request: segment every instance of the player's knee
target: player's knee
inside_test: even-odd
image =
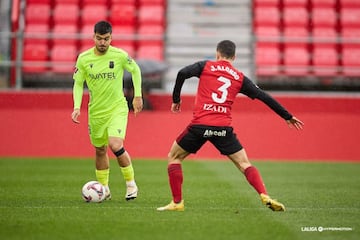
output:
[[[187,154],[171,151],[168,154],[168,162],[169,164],[176,163],[180,163],[184,160],[187,155]]]
[[[117,151],[113,151],[113,152],[116,157],[120,157],[121,155],[125,153],[125,150],[123,146],[122,148]]]
[[[107,150],[106,146],[101,146],[103,147],[95,147],[96,151],[96,155],[102,156],[102,155],[106,154]]]

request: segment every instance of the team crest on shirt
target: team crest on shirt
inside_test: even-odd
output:
[[[89,66],[90,66],[91,69],[93,66],[92,62]]]
[[[114,68],[114,61],[110,61],[109,64],[109,68],[112,69]]]

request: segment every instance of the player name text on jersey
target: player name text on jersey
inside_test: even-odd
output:
[[[227,66],[219,65],[211,65],[210,68],[211,71],[223,71],[227,72],[234,77],[235,80],[239,80],[240,77],[239,76],[237,72],[233,69]]]

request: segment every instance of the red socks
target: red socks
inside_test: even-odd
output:
[[[181,202],[182,198],[182,189],[183,177],[182,168],[181,164],[172,164],[168,165],[168,172],[169,182],[172,194],[173,200],[176,204],[177,203]],[[260,174],[256,167],[252,166],[245,169],[244,175],[245,175],[248,182],[253,186],[256,191],[260,194],[262,193],[267,195],[267,192],[264,184]]]
[[[256,191],[260,194],[262,193],[267,195],[267,192],[264,184],[260,174],[256,167],[252,166],[251,166],[247,168],[246,168],[244,173],[246,177],[248,182],[253,186]]]
[[[174,202],[177,203],[181,202],[182,198],[182,190],[183,176],[181,164],[171,164],[169,165],[168,166],[168,172],[169,182]]]

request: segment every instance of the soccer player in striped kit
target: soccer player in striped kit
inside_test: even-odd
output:
[[[241,93],[251,98],[260,100],[286,121],[289,126],[299,130],[303,128],[303,122],[291,114],[279,103],[272,97],[257,86],[231,64],[235,59],[236,44],[229,40],[225,40],[218,43],[216,51],[216,61],[205,60],[194,63],[183,68],[178,72],[172,96],[173,102],[170,110],[176,113],[180,112],[181,100],[180,95],[183,84],[186,79],[193,77],[198,77],[199,81],[192,121],[176,139],[172,146],[168,155],[168,171],[169,183],[172,194],[172,199],[170,203],[162,207],[156,209],[160,211],[184,211],[184,202],[182,194],[183,173],[181,165],[183,160],[191,153],[195,153],[202,147],[205,142],[209,141],[218,149],[221,154],[226,155],[245,176],[250,185],[254,188],[259,195],[263,204],[274,211],[285,211],[285,206],[281,203],[271,198],[268,194],[262,179],[261,175],[256,167],[251,164],[243,147],[239,141],[231,126],[231,107],[238,93]]]
[[[74,80],[73,93],[74,105],[74,109],[71,116],[74,123],[79,123],[80,110],[83,93],[83,87],[85,80],[89,90],[90,100],[88,107],[89,123],[89,134],[91,142],[94,147],[96,152],[95,159],[96,169],[95,171],[97,180],[106,187],[106,200],[111,198],[110,190],[108,185],[109,181],[109,158],[107,152],[108,146],[116,157],[122,173],[126,182],[126,192],[125,199],[128,200],[136,198],[138,194],[138,188],[135,181],[134,172],[130,156],[124,147],[124,140],[125,138],[129,111],[127,101],[123,92],[123,74],[125,69],[132,74],[134,89],[134,98],[132,102],[135,114],[141,112],[143,104],[141,85],[141,70],[135,61],[123,50],[110,45],[112,37],[112,28],[111,24],[105,21],[100,21],[94,25],[94,40],[95,46],[81,53],[78,58],[76,64],[76,68],[73,76]]]

